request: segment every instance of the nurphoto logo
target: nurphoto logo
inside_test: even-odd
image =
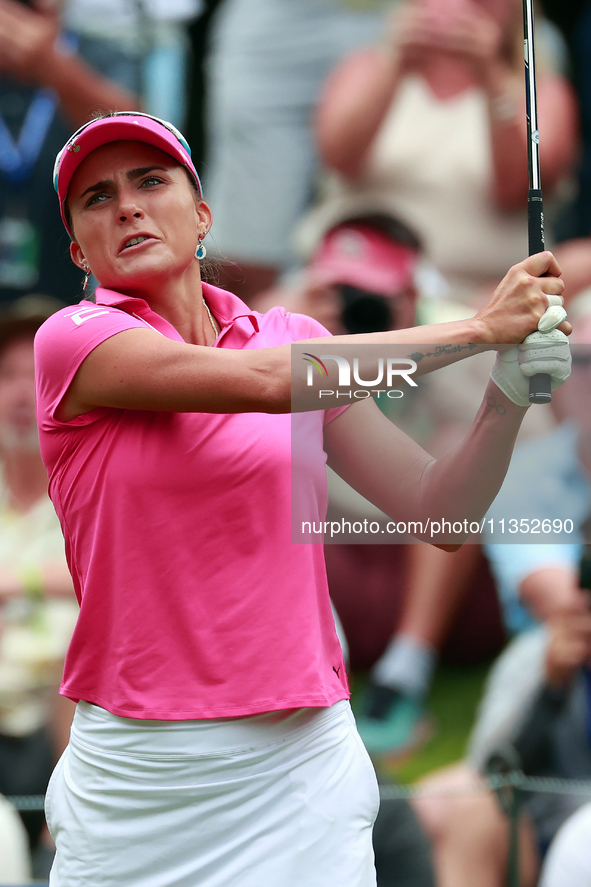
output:
[[[403,381],[412,387],[418,387],[411,375],[417,370],[417,363],[409,358],[379,357],[377,361],[366,358],[362,358],[362,367],[358,357],[353,358],[352,363],[342,355],[332,354],[322,354],[318,356],[305,351],[301,358],[308,363],[306,385],[313,388],[317,378],[321,382],[329,376],[329,370],[324,362],[330,360],[336,363],[338,370],[338,389],[319,389],[318,394],[319,399],[326,397],[345,397],[361,399],[383,394],[391,398],[403,397],[404,391],[394,387]],[[354,386],[363,386],[360,388],[352,388],[352,377]],[[362,376],[372,375],[370,379]]]

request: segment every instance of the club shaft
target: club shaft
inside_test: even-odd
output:
[[[539,147],[534,40],[534,23],[533,0],[523,0],[524,46],[528,159],[529,185],[527,204],[528,212],[528,255],[539,253],[545,249],[543,205],[541,186]],[[551,382],[549,374],[538,374],[530,378],[529,397],[531,403],[549,403],[551,399]]]
[[[538,124],[537,113],[536,76],[535,65],[533,0],[523,0],[524,32],[524,54],[526,89],[526,107],[528,151],[529,185],[531,190],[541,191]]]

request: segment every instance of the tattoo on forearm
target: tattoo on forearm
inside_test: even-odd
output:
[[[502,416],[506,414],[506,407],[499,403],[497,401],[493,395],[487,396],[486,404],[489,409],[494,409],[497,415]]]
[[[451,355],[459,353],[466,350],[470,352],[474,350],[478,346],[474,343],[467,343],[469,344],[447,345],[441,345],[435,346],[435,350],[431,352],[427,352],[423,353],[419,352],[414,352],[408,357],[418,363],[425,357],[439,357],[443,355]]]

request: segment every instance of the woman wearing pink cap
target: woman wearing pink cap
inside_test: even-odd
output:
[[[370,834],[379,801],[375,777],[352,720],[345,672],[331,614],[321,545],[291,545],[290,426],[290,343],[323,343],[326,331],[312,319],[275,309],[262,316],[230,294],[201,282],[200,261],[211,218],[185,141],[170,125],[141,114],[126,113],[96,120],[75,133],[56,161],[56,186],[75,264],[101,281],[94,298],[58,312],[41,328],[36,340],[38,413],[43,457],[50,477],[50,493],[63,527],[80,613],[66,662],[61,693],[78,702],[70,742],[47,790],[47,818],[58,848],[50,882],[53,887],[99,884],[110,887],[261,887],[369,887],[376,884]],[[527,403],[527,383],[511,348],[498,364],[473,428],[459,450],[436,462],[383,418],[370,399],[352,407],[306,413],[306,478],[297,494],[317,515],[326,510],[325,454],[345,478],[392,515],[483,514],[500,483]],[[489,307],[467,322],[330,341],[380,343],[450,342],[461,355],[463,343],[520,342],[539,322],[547,329],[566,316],[557,307],[563,287],[556,261],[546,252],[510,269]],[[568,345],[560,332],[543,334],[523,352],[538,370],[543,363],[558,385],[568,374]]]

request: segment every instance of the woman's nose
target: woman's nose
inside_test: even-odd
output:
[[[120,221],[124,222],[131,218],[143,218],[143,211],[140,206],[139,206],[134,194],[126,193],[121,193],[119,200],[119,212],[118,216]]]
[[[143,214],[139,208],[121,207],[119,215],[119,221],[123,222],[130,218],[141,218]]]

